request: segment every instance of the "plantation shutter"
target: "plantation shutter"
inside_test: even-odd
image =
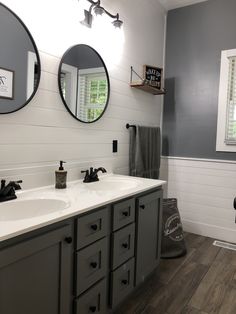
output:
[[[104,109],[107,97],[108,88],[107,83],[105,71],[101,73],[83,74],[79,74],[79,100],[78,113],[82,120],[87,121],[92,121],[98,117]]]
[[[227,106],[227,117],[226,130],[225,143],[228,145],[233,144],[231,145],[236,145],[236,56],[232,57],[229,57],[229,68],[228,85]]]

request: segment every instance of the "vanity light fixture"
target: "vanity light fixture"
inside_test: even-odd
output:
[[[123,21],[121,21],[119,17],[119,13],[118,13],[115,15],[114,15],[109,12],[103,7],[101,5],[101,0],[96,1],[90,0],[86,0],[91,3],[89,10],[84,10],[85,19],[80,23],[90,28],[92,27],[93,18],[92,11],[93,10],[96,15],[102,15],[105,13],[114,20],[112,23],[115,28],[121,28]]]

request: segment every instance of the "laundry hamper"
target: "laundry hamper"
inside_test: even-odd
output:
[[[165,259],[169,258],[173,258],[180,257],[186,254],[187,252],[184,237],[182,225],[180,216],[177,204],[177,198],[169,198],[167,199],[163,199],[163,210],[162,231],[161,254],[161,258]]]

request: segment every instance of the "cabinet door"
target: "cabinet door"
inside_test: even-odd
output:
[[[6,248],[0,251],[0,313],[9,314],[66,314],[71,313],[71,280],[72,262],[71,228],[70,224],[36,237]]]
[[[160,259],[161,237],[161,230],[162,208],[162,189],[139,198],[137,204],[137,229],[136,246],[137,250],[136,255],[136,285],[137,285],[144,281],[149,274],[157,267]]]

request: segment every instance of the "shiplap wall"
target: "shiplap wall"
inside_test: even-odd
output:
[[[168,180],[166,195],[169,197],[176,197],[178,200],[178,206],[182,219],[184,230],[235,243],[236,239],[235,211],[233,207],[233,200],[236,195],[236,161],[224,161],[171,157],[163,157],[162,162],[161,177]]]
[[[32,1],[23,0],[19,1],[11,0],[6,0],[2,2],[18,14],[30,30],[39,49],[42,68],[42,74],[39,88],[34,98],[26,107],[15,113],[0,116],[0,178],[15,179],[24,179],[23,187],[28,188],[54,183],[54,171],[59,160],[66,160],[69,180],[80,178],[80,170],[92,166],[102,166],[113,172],[124,174],[128,173],[128,166],[129,134],[125,127],[126,122],[144,125],[160,125],[162,106],[162,96],[155,96],[129,88],[130,68],[131,64],[141,74],[143,64],[162,66],[165,28],[165,12],[157,1],[128,0],[102,1],[103,5],[112,12],[119,12],[124,24],[123,29],[117,32],[110,24],[110,20],[96,25],[91,29],[87,29],[79,23],[82,12],[88,1],[66,0],[42,0],[36,4]],[[79,43],[84,43],[92,46],[100,53],[107,66],[111,83],[111,95],[108,108],[102,119],[92,124],[83,124],[74,119],[65,109],[58,93],[57,78],[58,67],[62,54],[71,46]],[[112,154],[112,142],[113,138],[119,141],[118,153]]]

